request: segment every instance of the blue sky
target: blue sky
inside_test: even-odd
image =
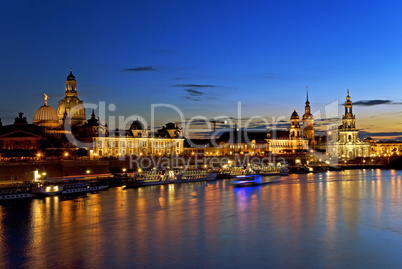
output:
[[[211,118],[221,115],[237,118],[237,102],[242,102],[242,117],[246,118],[258,115],[268,117],[289,117],[295,107],[302,116],[305,102],[305,87],[308,86],[312,111],[324,111],[325,106],[335,101],[344,102],[348,87],[353,102],[376,100],[384,102],[366,102],[354,107],[358,128],[369,133],[398,132],[402,130],[401,95],[402,75],[402,22],[401,18],[402,2],[397,1],[153,1],[100,1],[96,3],[75,1],[8,1],[2,4],[0,31],[2,38],[0,45],[2,60],[0,67],[0,116],[4,124],[10,124],[19,111],[23,111],[31,123],[35,110],[42,105],[44,91],[50,96],[49,104],[55,108],[64,94],[64,82],[71,66],[77,79],[78,96],[86,103],[104,102],[116,104],[116,110],[109,115],[122,116],[138,115],[150,121],[151,104],[167,103],[178,107],[187,119],[199,115]],[[161,109],[156,112],[158,124],[179,121],[177,113],[168,109]]]

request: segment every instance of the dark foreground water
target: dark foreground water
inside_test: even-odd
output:
[[[210,183],[200,183],[127,189],[115,188],[96,194],[72,198],[52,197],[22,201],[14,201],[0,204],[0,268],[317,268],[402,268],[402,171],[386,170],[352,170],[348,171],[301,175],[292,175],[284,178],[284,182],[256,187],[233,188],[227,180]]]

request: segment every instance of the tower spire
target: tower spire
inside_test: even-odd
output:
[[[308,101],[308,86],[306,86],[307,98],[307,103]]]

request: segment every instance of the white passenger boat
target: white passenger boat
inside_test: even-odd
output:
[[[272,164],[261,164],[259,165],[254,165],[250,167],[247,171],[247,174],[250,175],[254,174],[264,176],[274,176],[279,175],[283,176],[289,174],[289,169],[287,165],[279,164],[278,165]]]
[[[177,174],[175,174],[175,179],[172,181],[177,182],[181,182],[200,181],[209,181],[216,180],[218,173],[214,172],[209,172],[208,170],[204,169],[196,169],[192,170],[185,170]]]
[[[38,183],[32,187],[32,193],[39,196],[48,196],[60,194],[70,194],[90,192],[98,191],[103,190],[108,188],[108,185],[106,181],[77,181],[73,180],[71,181],[66,181],[50,182]]]
[[[95,181],[89,182],[84,181],[80,182],[71,182],[63,184],[63,188],[61,192],[63,194],[70,194],[81,193],[98,191],[103,190],[108,188],[108,184],[105,182],[101,182]]]
[[[234,178],[240,175],[244,175],[246,172],[244,168],[242,167],[227,167],[225,168],[221,168],[219,171],[218,177],[223,179]]]
[[[218,173],[209,171],[205,169],[186,169],[184,170],[177,170],[155,171],[151,171],[134,175],[132,179],[123,180],[123,184],[128,188],[133,187],[137,187],[155,185],[160,185],[176,183],[196,182],[203,181],[211,181],[216,180]]]
[[[63,186],[52,182],[40,182],[42,183],[37,183],[32,186],[31,189],[31,193],[38,196],[50,196],[60,194],[63,189]]]

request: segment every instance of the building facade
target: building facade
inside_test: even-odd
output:
[[[363,140],[370,143],[370,157],[385,157],[398,156],[402,155],[402,141],[374,141],[374,140],[370,138],[365,138],[367,139]]]
[[[299,152],[303,150],[307,150],[309,143],[307,139],[303,138],[300,125],[300,119],[298,113],[294,110],[290,118],[289,139],[283,138],[267,138],[268,146],[268,150],[273,154],[293,154]]]
[[[41,149],[41,145],[44,137],[45,137],[45,128],[32,124],[28,124],[26,117],[24,117],[21,111],[15,119],[14,124],[4,126],[0,126],[0,159],[4,159],[6,160],[16,158],[20,159],[29,158],[36,158],[38,153]]]
[[[337,132],[337,142],[326,142],[330,143],[329,152],[332,157],[336,157],[342,160],[351,160],[360,157],[370,157],[370,143],[362,141],[358,138],[358,131],[356,128],[356,124],[355,115],[353,114],[351,97],[349,95],[349,90],[347,90],[347,95],[346,100],[344,105],[345,109],[345,113],[342,118],[342,125],[339,126]]]
[[[300,151],[309,149],[308,148],[308,140],[299,138],[301,139],[267,139],[269,151],[273,154],[293,154]]]
[[[142,123],[137,120],[132,123],[129,130],[123,131],[113,135],[96,137],[93,138],[93,151],[94,157],[115,157],[135,155],[136,156],[151,156],[174,155],[182,155],[184,150],[183,147],[184,138],[181,137],[182,130],[176,126],[169,123],[163,128],[159,130],[155,133],[151,133],[149,129],[145,129]]]
[[[305,112],[302,118],[303,126],[303,138],[307,139],[308,141],[309,146],[313,148],[315,147],[315,143],[314,126],[314,118],[312,114],[311,113],[310,103],[308,99],[308,87],[307,89],[307,98],[305,104]]]
[[[60,101],[57,109],[57,113],[60,125],[64,125],[66,119],[69,119],[71,126],[82,126],[86,121],[85,109],[82,101],[77,96],[77,82],[74,75],[73,76],[72,71],[70,68],[70,73],[67,78],[65,85],[65,97]]]

